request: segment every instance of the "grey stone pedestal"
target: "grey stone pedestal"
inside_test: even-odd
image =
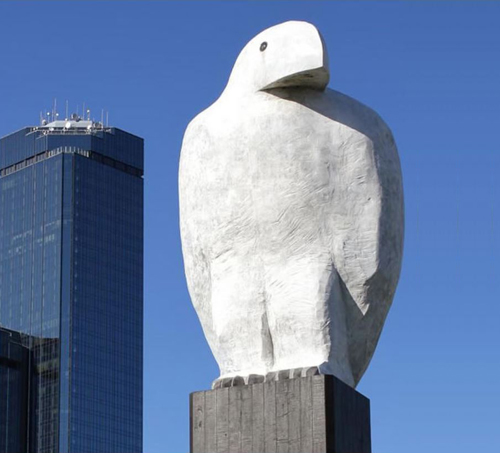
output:
[[[191,393],[190,398],[190,453],[293,453],[371,453],[370,418],[370,404],[368,399],[333,376],[311,376]]]

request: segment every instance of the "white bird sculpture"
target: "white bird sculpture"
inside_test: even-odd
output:
[[[404,218],[402,179],[397,149],[390,130],[375,112],[352,98],[327,88],[329,80],[328,56],[323,39],[317,29],[309,23],[293,21],[280,24],[261,32],[246,45],[238,57],[225,90],[216,102],[193,119],[186,130],[181,151],[179,177],[181,238],[189,292],[212,351],[220,367],[220,378],[214,382],[215,387],[320,373],[333,374],[352,387],[356,386],[371,360],[396,289],[402,261]]]

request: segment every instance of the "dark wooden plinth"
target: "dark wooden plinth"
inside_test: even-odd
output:
[[[370,416],[370,404],[368,399],[333,376],[315,376],[191,393],[190,398],[190,449],[191,453],[344,453],[371,453]]]

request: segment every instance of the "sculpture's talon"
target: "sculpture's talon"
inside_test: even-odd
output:
[[[265,378],[265,382],[269,382],[276,381],[278,376],[278,373],[276,372],[270,372],[266,374]]]
[[[290,379],[291,370],[279,370],[277,374],[277,380],[279,381],[286,380]]]
[[[245,385],[245,381],[243,377],[239,376],[236,376],[232,378],[231,387],[239,386],[243,386]]]
[[[265,381],[265,376],[262,375],[252,374],[247,377],[246,382],[247,385],[251,385],[255,384],[262,383]]]
[[[308,377],[320,375],[319,367],[313,366],[315,367],[307,367],[302,369],[302,377]]]
[[[215,390],[217,389],[231,387],[232,385],[233,378],[219,378],[215,380],[214,380],[212,384],[212,389]]]

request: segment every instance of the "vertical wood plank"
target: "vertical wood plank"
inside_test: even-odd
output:
[[[264,453],[264,388],[262,384],[256,384],[249,386],[252,394],[252,452],[257,452]]]
[[[276,381],[276,417],[277,439],[277,453],[288,453],[289,449],[288,403],[287,396],[289,389],[289,380]]]
[[[313,446],[312,453],[327,453],[326,436],[326,420],[325,407],[324,376],[312,376],[312,392],[313,414]]]
[[[338,431],[335,426],[337,420],[340,420],[342,409],[342,400],[335,393],[335,383],[336,379],[331,376],[325,376],[324,381],[325,416],[326,429],[325,434],[327,451],[338,451],[339,443],[339,435],[343,436],[343,432]],[[343,429],[349,433],[352,428],[348,426],[344,426]],[[341,447],[340,451],[343,451]]]
[[[216,391],[206,391],[205,394],[205,443],[203,453],[216,453]]]
[[[313,414],[312,393],[312,377],[306,377],[301,379],[300,380],[300,411],[301,413],[300,417],[301,423],[301,452],[313,452],[313,427],[312,418]]]
[[[264,453],[277,453],[277,443],[276,436],[277,432],[276,427],[276,382],[272,381],[263,384],[264,390]]]
[[[362,445],[363,449],[363,453],[372,453],[371,442],[371,411],[370,407],[371,404],[369,399],[360,394],[362,401],[360,409],[360,422],[362,427],[363,425],[362,434],[363,440]]]
[[[301,440],[300,442],[301,434],[300,405],[301,401],[300,394],[300,381],[297,379],[291,379],[289,382],[289,390],[287,395],[288,413],[288,425],[289,447],[289,453],[304,453],[301,449]]]
[[[360,412],[361,423],[363,427],[363,453],[372,453],[371,442],[371,405],[370,400],[363,395],[359,395],[363,397],[362,404],[360,409],[361,413]]]
[[[254,453],[252,450],[252,401],[251,389],[250,386],[241,386],[241,429],[242,427],[241,436],[241,453]]]
[[[241,453],[241,417],[242,413],[241,406],[241,387],[231,387],[229,393],[229,453]]]
[[[205,424],[204,416],[205,417],[205,392],[197,392],[192,394],[191,395],[191,453],[203,453],[205,442],[204,434]]]
[[[229,448],[229,436],[228,438],[229,424],[228,420],[229,412],[229,388],[222,388],[215,391],[216,393],[216,449],[217,453],[230,453]]]

